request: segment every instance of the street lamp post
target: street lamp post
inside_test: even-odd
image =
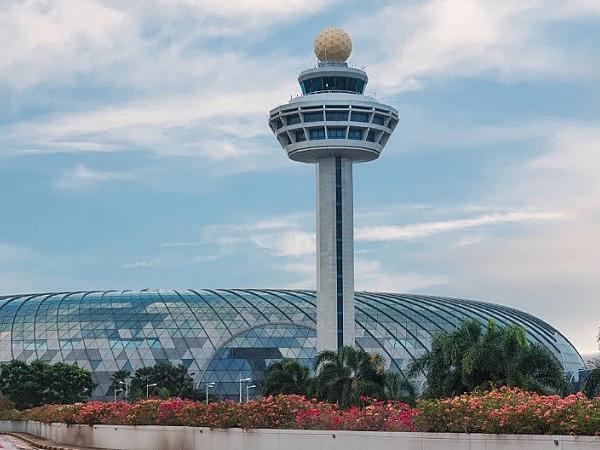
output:
[[[209,400],[209,397],[208,390],[213,388],[215,387],[215,383],[213,382],[207,382],[205,386],[206,404],[208,404]]]
[[[254,385],[247,385],[246,388],[246,402],[250,401],[249,400],[249,393],[250,389],[252,389],[256,388],[256,385],[252,384]]]
[[[114,392],[114,402],[118,401],[117,400],[117,393],[119,393],[123,391],[123,389],[115,389]]]
[[[250,382],[252,381],[251,378],[240,378],[239,381],[239,403],[241,403],[243,402],[242,391],[242,383],[246,382]]]
[[[119,384],[124,385],[125,397],[127,401],[128,399],[129,395],[129,385],[128,381],[119,381]],[[121,391],[123,390],[122,388]]]
[[[149,389],[150,387],[154,387],[157,386],[157,383],[153,383],[149,384],[146,384],[147,398],[148,400],[149,396]]]

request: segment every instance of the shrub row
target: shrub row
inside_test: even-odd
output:
[[[543,434],[600,435],[600,397],[589,400],[581,393],[570,395],[564,398],[555,395],[545,396],[512,388],[503,387],[492,391],[475,394],[467,394],[448,399],[419,401],[418,406],[418,413],[415,418],[414,427],[422,431],[446,432],[521,434]]]
[[[4,411],[0,418],[11,420],[33,420],[47,423],[54,422],[62,422],[70,424],[94,424],[169,425],[199,426],[215,428],[226,428],[235,427],[246,428],[365,430],[410,431],[412,427],[411,418],[415,411],[402,402],[366,401],[362,408],[339,409],[336,405],[308,399],[298,395],[273,396],[241,404],[231,401],[214,402],[209,404],[176,398],[165,400],[154,399],[142,400],[134,403],[93,401],[70,405],[47,405],[19,412],[15,411]]]
[[[179,425],[218,428],[240,427],[246,428],[400,431],[536,434],[600,435],[600,398],[589,400],[582,393],[564,397],[539,395],[509,388],[499,388],[491,391],[464,395],[448,399],[419,401],[415,409],[401,402],[386,402],[364,399],[363,406],[341,409],[335,405],[292,395],[269,397],[243,404],[227,401],[206,404],[177,398],[167,400],[149,399],[133,403],[117,402],[91,402],[69,405],[48,405],[20,412],[12,410],[2,412],[0,419],[87,424]]]

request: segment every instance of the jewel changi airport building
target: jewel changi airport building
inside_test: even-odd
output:
[[[111,374],[120,369],[131,370],[165,361],[186,366],[201,390],[208,381],[216,383],[213,393],[218,397],[238,399],[239,379],[251,378],[257,386],[255,395],[259,395],[265,367],[284,357],[296,358],[310,366],[316,353],[316,293],[311,291],[271,290],[185,290],[177,291],[143,290],[139,291],[121,291],[54,293],[0,297],[0,360],[46,361],[75,363],[91,370],[98,386],[93,395],[97,398],[113,397],[109,387]],[[519,324],[525,328],[530,341],[545,345],[563,365],[568,374],[583,366],[583,361],[569,341],[554,328],[536,317],[508,307],[475,301],[428,296],[355,292],[355,346],[370,352],[377,352],[384,356],[389,370],[404,372],[410,362],[429,348],[432,335],[441,330],[454,330],[463,320],[473,318],[485,323],[491,318],[499,325]]]

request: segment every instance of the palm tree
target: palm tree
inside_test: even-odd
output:
[[[591,367],[587,370],[585,381],[583,385],[582,391],[589,399],[594,398],[600,395],[600,361],[589,361],[588,363]]]
[[[317,374],[314,381],[314,388],[316,396],[321,399],[337,403],[344,407],[357,403],[360,396],[365,395],[373,397],[383,397],[384,379],[384,361],[381,355],[367,353],[349,346],[344,346],[338,352],[327,350],[320,352],[315,359],[314,369]]]
[[[395,372],[389,372],[385,374],[385,397],[390,400],[395,400],[410,404],[414,404],[416,397],[416,389],[413,383],[401,373]]]
[[[124,388],[124,384],[130,377],[132,373],[126,370],[122,369],[113,373],[110,378],[111,379],[111,383],[108,390],[107,395],[112,395],[116,390]]]
[[[600,361],[589,361],[590,368],[588,369],[582,391],[588,398],[594,398],[600,395]],[[600,344],[600,334],[599,332],[598,341]]]
[[[270,364],[267,368],[265,374],[265,378],[262,391],[263,395],[296,394],[305,395],[307,390],[307,385],[309,378],[309,368],[301,364],[297,360],[290,358],[285,358],[280,361]]]
[[[422,394],[426,397],[437,397],[452,396],[465,391],[464,385],[462,381],[463,363],[463,356],[467,349],[474,345],[480,339],[482,332],[482,325],[476,321],[466,321],[455,331],[451,332],[443,331],[436,334],[432,339],[430,352],[414,360],[409,369],[408,376],[415,377],[420,371],[426,375],[427,383],[426,391]]]
[[[426,397],[450,397],[477,389],[505,385],[543,393],[563,393],[566,386],[562,366],[548,349],[538,344],[532,344],[528,342],[525,331],[521,326],[513,325],[506,327],[499,327],[491,320],[485,328],[477,319],[464,322],[456,331],[444,331],[435,335],[432,340],[431,351],[415,360],[409,369],[409,374],[413,376],[420,372],[425,373],[427,380]]]

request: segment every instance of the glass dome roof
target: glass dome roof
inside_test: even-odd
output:
[[[216,396],[236,398],[239,388],[238,379],[249,377],[260,387],[265,367],[271,362],[286,357],[297,358],[309,366],[316,353],[316,294],[312,291],[240,289],[224,290],[174,290],[100,291],[38,294],[0,297],[0,361],[41,359],[49,362],[66,361],[90,369],[98,386],[94,397],[109,397],[110,374],[120,369],[132,370],[164,361],[186,365],[201,389],[204,382],[216,382]],[[552,326],[531,315],[509,307],[469,300],[406,294],[356,292],[356,345],[365,351],[382,353],[390,370],[404,371],[413,358],[428,351],[432,335],[438,331],[455,329],[463,320],[473,318],[486,323],[490,318],[500,325],[519,324],[526,329],[529,340],[545,345],[563,365],[568,374],[584,366],[581,357],[567,339]]]

